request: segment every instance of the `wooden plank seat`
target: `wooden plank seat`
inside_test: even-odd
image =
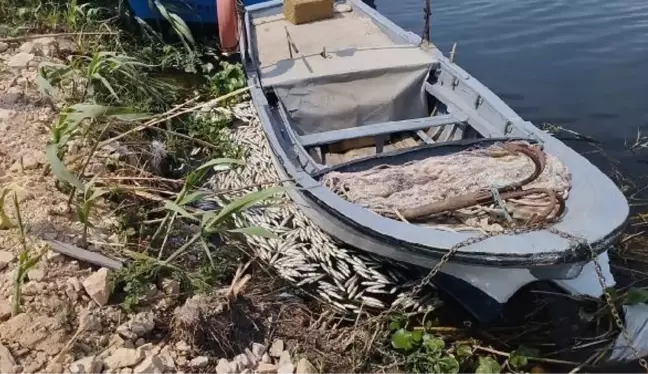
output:
[[[397,121],[385,122],[344,129],[328,131],[299,136],[300,143],[305,147],[310,147],[336,143],[340,141],[365,137],[370,136],[381,136],[399,132],[410,131],[415,131],[435,127],[465,122],[469,118],[461,114],[445,114],[436,116]]]

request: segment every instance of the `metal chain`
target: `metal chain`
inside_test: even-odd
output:
[[[625,328],[624,324],[614,304],[612,297],[608,291],[605,282],[605,278],[597,255],[589,242],[582,238],[579,238],[573,235],[553,228],[548,228],[549,231],[565,239],[583,244],[589,249],[596,271],[598,280],[602,288],[605,300],[616,325],[620,332],[624,337],[633,351],[643,369],[648,373],[648,363],[645,359],[641,357],[641,354],[634,344],[633,340]]]

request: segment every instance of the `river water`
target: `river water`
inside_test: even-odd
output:
[[[648,0],[432,0],[431,40],[447,54],[455,41],[458,45],[455,61],[499,96],[523,117],[537,125],[549,122],[568,128],[601,141],[607,155],[619,161],[623,171],[635,178],[648,174],[648,148],[645,153],[628,151],[626,143],[634,143],[638,130],[648,124]],[[423,12],[424,0],[376,0],[377,10],[405,29],[420,34],[423,27]],[[609,166],[598,154],[586,153],[594,163],[605,169]],[[567,142],[580,152],[588,152],[588,148],[581,143]],[[644,131],[648,137],[648,126]]]

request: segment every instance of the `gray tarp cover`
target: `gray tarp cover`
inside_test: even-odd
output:
[[[319,55],[305,57],[299,56],[292,60],[284,60],[261,69],[262,81],[265,87],[272,86],[290,114],[293,127],[298,134],[303,135],[376,123],[423,117],[427,115],[427,106],[423,92],[423,84],[433,63],[431,56],[417,47],[390,46],[382,48],[356,49],[354,48],[328,53],[327,59]]]

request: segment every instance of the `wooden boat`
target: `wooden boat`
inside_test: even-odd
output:
[[[609,271],[607,249],[620,235],[629,214],[628,203],[616,185],[590,162],[558,140],[523,119],[486,87],[417,35],[402,29],[359,0],[338,4],[333,18],[297,25],[290,24],[282,14],[282,1],[272,1],[247,7],[242,22],[241,54],[248,77],[253,101],[281,175],[294,181],[297,187],[290,189],[290,196],[316,225],[334,237],[352,246],[390,259],[433,269],[449,251],[454,251],[435,280],[481,319],[488,319],[521,287],[538,280],[550,280],[569,293],[601,296],[600,279],[610,286],[615,282]],[[347,199],[323,184],[323,180],[332,173],[353,173],[370,171],[381,165],[400,166],[497,145],[522,143],[560,161],[570,170],[570,193],[553,222],[482,236],[479,230],[453,231],[408,220],[400,216],[387,216]],[[509,199],[506,191],[524,191],[524,186],[515,186],[502,190],[498,199],[487,191],[474,191],[459,198],[480,196],[491,203]],[[602,272],[597,274],[592,259],[597,254]]]

